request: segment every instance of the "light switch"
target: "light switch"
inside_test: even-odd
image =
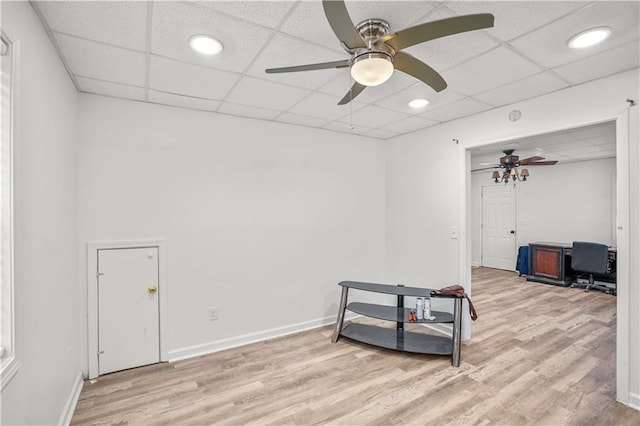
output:
[[[453,239],[458,239],[458,229],[456,226],[452,226],[450,229],[450,238]]]

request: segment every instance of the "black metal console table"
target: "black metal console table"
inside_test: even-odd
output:
[[[456,367],[460,366],[461,330],[461,319],[462,299],[450,296],[431,296],[431,289],[349,281],[344,281],[339,283],[342,288],[340,306],[332,340],[333,344],[342,336],[365,343],[399,351],[427,354],[452,355],[452,366]],[[429,324],[438,323],[453,323],[453,333],[452,338],[406,331],[403,324],[409,322],[408,315],[411,309],[404,305],[404,296],[454,299],[454,315],[446,312],[432,311],[433,320],[418,320],[417,323]],[[353,289],[395,295],[397,296],[397,306],[391,306],[357,302],[347,303],[349,289]],[[353,312],[370,317],[388,321],[396,322],[396,329],[349,322],[344,326],[344,316],[347,309]]]

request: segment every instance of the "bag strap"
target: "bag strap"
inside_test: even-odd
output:
[[[478,319],[477,313],[472,302],[470,298],[466,296],[466,293],[465,296],[468,302],[469,306],[470,315],[472,320],[474,321]]]

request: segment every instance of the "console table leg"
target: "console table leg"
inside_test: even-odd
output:
[[[404,318],[404,296],[402,295],[398,295],[397,298],[397,304],[398,312],[403,312],[403,316]],[[403,332],[404,330],[404,324],[403,317],[399,319],[401,320],[397,321],[396,328],[398,332]]]
[[[332,338],[332,343],[336,343],[338,341],[343,325],[347,301],[348,291],[348,287],[342,287],[341,298],[337,319],[334,332]]]
[[[459,367],[460,363],[461,341],[461,327],[462,305],[462,298],[456,298],[454,301],[454,311],[453,334],[452,367]]]

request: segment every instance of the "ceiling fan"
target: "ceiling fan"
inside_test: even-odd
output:
[[[491,169],[505,169],[505,171],[509,171],[512,169],[522,166],[540,166],[553,165],[557,164],[557,161],[543,161],[545,157],[533,156],[520,160],[518,155],[513,155],[515,149],[506,149],[502,151],[505,155],[499,159],[499,164],[488,167],[472,170],[472,172]]]
[[[350,55],[349,59],[329,62],[287,67],[265,69],[266,73],[282,73],[337,68],[351,68],[351,74],[355,81],[349,91],[337,105],[347,104],[357,96],[367,87],[381,84],[390,78],[395,69],[412,76],[430,86],[438,93],[448,86],[440,74],[426,64],[401,50],[417,44],[454,34],[485,28],[494,27],[494,16],[490,14],[476,14],[453,17],[421,24],[392,33],[388,23],[381,19],[367,19],[354,26],[343,0],[322,0],[324,11],[331,28],[340,42],[343,49]]]

